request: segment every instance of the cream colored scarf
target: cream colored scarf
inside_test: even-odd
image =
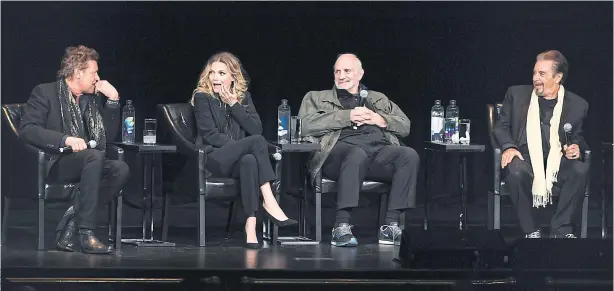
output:
[[[552,204],[552,190],[553,184],[557,181],[557,177],[562,156],[562,151],[558,133],[563,104],[564,88],[561,84],[558,94],[558,100],[554,108],[552,116],[550,120],[550,132],[549,141],[550,147],[546,166],[546,170],[544,173],[542,142],[539,105],[538,97],[533,89],[528,111],[526,127],[529,154],[534,176],[532,187],[533,207],[545,206],[549,203]]]

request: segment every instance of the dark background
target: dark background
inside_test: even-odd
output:
[[[429,110],[437,98],[446,106],[451,99],[457,100],[462,118],[470,118],[472,123],[472,142],[488,144],[485,104],[502,101],[507,86],[530,83],[536,55],[544,50],[559,49],[568,59],[571,68],[565,87],[589,101],[590,109],[584,127],[587,141],[594,150],[592,186],[596,193],[602,186],[600,142],[612,140],[612,2],[483,3],[424,2],[310,2],[172,2],[110,2],[100,3],[2,2],[2,103],[25,103],[32,88],[40,83],[53,81],[66,46],[82,44],[96,49],[102,55],[99,64],[101,78],[109,80],[118,90],[123,102],[132,98],[137,110],[138,128],[146,117],[155,117],[155,104],[187,102],[208,56],[220,51],[230,51],[241,59],[252,80],[250,90],[265,127],[265,137],[275,138],[276,111],[281,99],[288,99],[295,115],[302,99],[309,90],[331,89],[333,85],[332,67],[338,53],[353,52],[361,58],[365,71],[363,82],[370,88],[384,93],[401,107],[412,121],[411,135],[403,141],[423,154],[423,140],[429,139]],[[2,127],[2,191],[16,196],[35,197],[35,164],[24,162],[16,149],[18,145],[6,127]],[[475,211],[485,211],[483,200],[491,186],[492,153],[474,155],[470,167],[470,202],[478,205]],[[457,167],[453,158],[438,157],[438,171],[433,195],[441,198],[442,205],[453,205],[457,200]],[[21,216],[34,226],[34,205],[32,201],[13,206],[24,211]],[[177,218],[175,225],[196,223],[196,209],[191,209],[188,216]],[[138,225],[139,214],[128,209],[127,225]],[[135,202],[140,194],[136,190],[125,194]],[[137,179],[132,179],[130,189],[136,189]],[[472,215],[483,220],[484,213]],[[137,165],[131,164],[132,171],[138,171]],[[224,219],[209,222],[222,224]],[[417,218],[421,211],[414,211]]]

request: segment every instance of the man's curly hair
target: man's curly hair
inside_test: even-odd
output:
[[[77,46],[79,47],[70,47],[66,48],[64,56],[61,62],[61,67],[57,74],[58,77],[69,78],[73,76],[75,70],[83,70],[87,68],[88,62],[89,60],[98,61],[99,59],[99,54],[95,50],[82,45]]]

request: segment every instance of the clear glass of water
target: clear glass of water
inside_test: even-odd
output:
[[[459,137],[460,143],[466,145],[470,144],[470,125],[471,123],[469,119],[460,119],[459,122]]]
[[[156,143],[157,119],[145,119],[145,121],[143,133],[143,143],[146,145],[155,145]]]
[[[301,121],[299,117],[297,116],[292,116],[290,121],[291,137],[291,143],[299,143],[302,141],[301,134]]]

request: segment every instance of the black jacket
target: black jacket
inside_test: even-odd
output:
[[[61,143],[64,136],[68,134],[63,131],[59,97],[57,94],[57,82],[39,84],[32,91],[25,107],[25,113],[22,117],[19,133],[20,138],[30,144],[47,152],[56,154],[59,148],[65,146]],[[97,98],[98,109],[102,116],[106,132],[106,138],[108,142],[114,141],[120,126],[120,107],[119,103],[113,104],[106,102],[105,96],[91,95],[84,95],[80,98]],[[52,158],[48,165],[49,169],[56,159]]]
[[[226,116],[227,112],[222,101],[206,93],[196,93],[194,97],[194,104],[193,109],[198,130],[198,134],[204,144],[219,148],[229,142],[232,138],[227,134],[223,132],[226,125]],[[252,135],[261,135],[263,130],[261,121],[248,91],[240,104],[238,102],[231,106],[228,112],[234,123],[238,125],[234,128],[231,128],[237,139]]]
[[[516,85],[508,88],[503,103],[498,120],[495,125],[494,132],[495,137],[502,151],[511,148],[520,149],[523,144],[520,144],[526,134],[526,126],[528,110],[533,89],[532,85]],[[561,118],[559,126],[559,139],[562,145],[566,144],[565,133],[563,128],[566,123],[572,124],[572,130],[570,136],[570,144],[578,144],[581,152],[590,149],[585,141],[583,131],[583,122],[587,114],[589,106],[585,100],[572,92],[566,89],[565,92]]]

